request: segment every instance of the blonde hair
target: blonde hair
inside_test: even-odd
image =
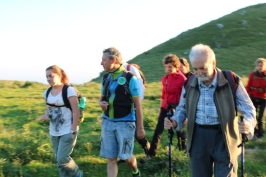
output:
[[[266,66],[266,59],[262,58],[258,58],[255,62],[255,67],[254,71],[257,71],[257,65],[260,63],[262,63],[263,66]]]
[[[266,59],[262,58],[258,58],[255,63],[257,66],[258,63],[262,63],[264,66],[266,63]]]
[[[180,57],[179,60],[182,65],[184,65],[188,72],[190,72],[190,66],[186,58]]]

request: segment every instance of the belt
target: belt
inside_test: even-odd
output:
[[[207,129],[220,129],[221,125],[220,127],[220,124],[212,125],[205,125],[207,124],[203,125],[197,124],[196,123],[197,127]]]

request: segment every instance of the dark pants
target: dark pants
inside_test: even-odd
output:
[[[158,116],[158,121],[156,126],[150,148],[147,154],[147,155],[151,156],[155,156],[158,151],[158,149],[160,142],[162,134],[164,130],[164,118],[167,117],[167,109],[166,111],[163,107],[162,109],[161,107],[159,117]]]
[[[232,159],[232,163],[230,163],[223,136],[221,128],[205,128],[199,127],[196,123],[193,137],[192,142],[192,146],[190,150],[190,161],[192,173],[192,177],[212,177],[212,173],[216,177],[237,177],[237,171],[238,163],[237,159]]]
[[[183,128],[183,131],[176,131],[177,138],[178,142],[177,143],[177,147],[175,147],[179,149],[179,151],[184,150],[186,150],[186,142],[185,131]]]
[[[253,104],[256,109],[256,113],[258,111],[259,113],[257,117],[257,128],[255,128],[255,134],[256,134],[258,138],[262,137],[264,132],[264,112],[266,105],[266,101],[265,99],[253,98],[252,99]]]
[[[149,149],[149,143],[147,139],[145,137],[141,139],[138,139],[136,135],[135,134],[135,138],[137,141],[141,146],[144,150],[144,152],[146,155]]]

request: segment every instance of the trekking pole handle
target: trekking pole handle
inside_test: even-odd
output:
[[[243,122],[244,116],[242,114],[240,117],[241,122]]]
[[[244,143],[248,141],[248,139],[246,135],[244,134],[242,134],[242,143]],[[240,117],[240,121],[243,122],[244,116],[242,114]]]
[[[171,115],[171,111],[168,111],[167,113],[167,117],[170,121]]]
[[[168,120],[172,121],[170,120],[172,119],[170,119],[172,115],[171,111],[170,110],[166,113]],[[172,126],[171,128],[168,130],[172,130]]]
[[[168,135],[170,139],[170,143],[172,144],[173,131],[172,126],[169,130],[168,128]],[[167,115],[168,120],[172,121],[170,120],[172,119],[170,119],[172,115],[171,111],[169,110],[166,115]]]

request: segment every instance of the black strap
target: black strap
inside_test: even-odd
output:
[[[185,98],[188,90],[189,84],[193,77],[194,79],[195,75],[193,73],[184,83],[185,93],[183,97],[184,98]]]
[[[224,76],[227,80],[230,86],[231,90],[231,91],[233,95],[234,102],[236,115],[238,115],[237,111],[236,100],[236,90],[238,86],[239,80],[239,79],[232,71],[228,70],[224,70],[222,71]]]
[[[104,98],[103,96],[102,101],[107,101],[108,103],[109,95],[108,89],[110,82],[110,73],[108,73],[108,74],[104,80],[103,80],[104,94]]]
[[[109,97],[109,92],[108,90],[110,82],[110,72],[105,78],[103,81],[104,93],[104,98],[103,96],[102,101],[107,101],[108,103]],[[122,76],[123,77],[126,79],[125,85],[124,83],[123,86],[126,92],[130,95],[131,95],[129,90],[129,86],[128,79],[130,79],[126,76],[128,76],[128,72],[127,71],[123,71]]]
[[[69,85],[65,84],[64,85],[62,91],[62,95],[65,107],[69,108],[72,112],[72,108],[71,108],[69,100],[67,96],[67,92]]]
[[[123,77],[126,79],[125,85],[124,83],[123,86],[126,91],[129,95],[131,95],[129,89],[129,85],[128,81],[127,76],[128,71],[123,71],[122,76]]]
[[[46,102],[47,104],[47,99],[49,94],[51,91],[52,87],[51,87],[47,89],[46,96]]]
[[[65,105],[58,106],[51,104],[47,103],[47,99],[49,94],[51,91],[52,87],[48,88],[46,94],[46,104],[52,106],[60,107],[64,107],[64,106],[68,108],[72,111],[72,109],[70,105],[70,103],[67,96],[67,90],[69,86],[70,85],[64,84],[63,88],[62,89],[62,96],[64,104]]]

